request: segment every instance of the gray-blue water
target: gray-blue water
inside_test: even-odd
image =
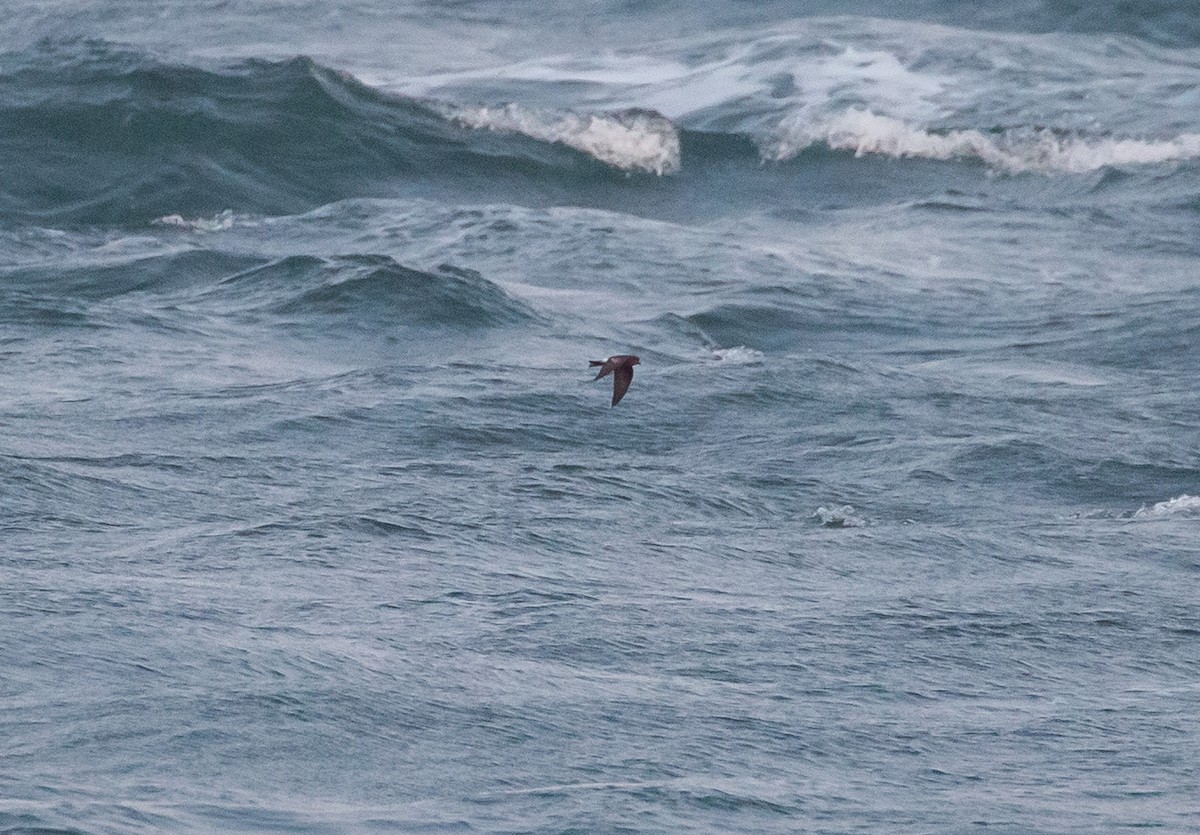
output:
[[[1037,832],[1200,831],[1200,18],[1191,2],[902,3],[653,3],[111,2],[13,0],[0,54],[0,831],[113,833],[178,831]],[[625,352],[642,357],[629,392],[617,408],[587,362]]]

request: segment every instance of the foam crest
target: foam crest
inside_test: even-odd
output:
[[[761,351],[745,346],[738,346],[729,348],[715,349],[713,353],[714,358],[727,363],[738,364],[754,364],[762,362],[764,355]]]
[[[830,528],[858,527],[866,524],[865,520],[855,514],[855,509],[849,505],[831,507],[819,506],[810,517],[816,519],[822,526]]]
[[[654,111],[635,109],[599,114],[529,108],[514,104],[475,108],[444,104],[438,106],[448,118],[467,127],[523,135],[544,142],[560,143],[623,171],[639,171],[662,175],[675,173],[681,168],[681,151],[679,134],[669,119]]]
[[[835,150],[850,151],[859,156],[871,154],[897,158],[920,158],[936,160],[975,159],[1003,173],[1086,173],[1107,167],[1159,164],[1200,158],[1200,134],[1185,134],[1166,140],[1091,138],[1075,135],[1063,136],[1047,130],[1011,131],[987,133],[977,130],[932,131],[866,110],[852,109],[820,123],[794,118],[781,125],[776,135],[759,145],[765,159],[780,161],[790,159],[819,142]]]
[[[227,209],[210,218],[186,218],[179,214],[174,214],[163,216],[151,221],[151,225],[175,227],[197,232],[214,232],[227,230],[232,228],[234,224],[234,215],[232,210]]]
[[[1141,519],[1146,520],[1176,518],[1200,518],[1200,496],[1193,496],[1185,494],[1166,501],[1157,503],[1148,508],[1144,506],[1134,513],[1134,519]]]

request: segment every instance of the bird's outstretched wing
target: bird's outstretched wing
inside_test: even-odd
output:
[[[614,380],[614,386],[612,402],[612,406],[615,406],[623,397],[627,391],[633,379],[633,369],[632,365],[621,365],[615,369]]]

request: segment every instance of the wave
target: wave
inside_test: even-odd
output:
[[[227,209],[209,218],[186,218],[179,214],[166,215],[152,221],[151,225],[181,228],[191,231],[202,233],[224,231],[232,228],[235,221],[233,210]]]
[[[743,301],[723,303],[687,316],[685,321],[703,335],[705,341],[715,346],[738,346],[731,355],[717,355],[724,359],[747,361],[767,353],[807,350],[818,344],[828,347],[843,339],[865,340],[908,336],[935,325],[931,322],[922,323],[909,312],[897,307],[888,308],[860,303],[836,291],[831,291],[825,299],[775,294],[770,301],[749,302]]]
[[[1169,500],[1159,502],[1150,507],[1143,506],[1133,514],[1133,519],[1144,520],[1171,519],[1200,519],[1200,496],[1195,496],[1184,494]]]
[[[712,351],[713,358],[728,364],[740,365],[759,364],[765,359],[763,352],[742,345],[728,348],[719,348]]]
[[[878,115],[868,110],[850,109],[826,121],[811,123],[801,120],[787,120],[774,135],[760,142],[764,158],[776,161],[790,160],[818,143],[838,151],[851,151],[857,156],[878,155],[895,158],[918,158],[943,161],[973,159],[1003,173],[1087,173],[1106,168],[1181,162],[1200,158],[1200,134],[1188,133],[1164,140],[1127,139],[1065,135],[1046,129],[1001,130],[988,133],[975,129],[938,131],[917,127],[896,118]]]
[[[1073,518],[1091,520],[1113,520],[1143,522],[1151,522],[1181,520],[1200,520],[1200,496],[1182,494],[1177,497],[1148,506],[1144,504],[1135,511],[1126,510],[1116,511],[1105,509],[1087,511],[1076,514]]]
[[[304,57],[278,62],[252,60],[219,70],[172,64],[103,43],[47,44],[0,62],[0,216],[47,224],[151,224],[197,232],[226,231],[239,217],[296,213],[347,198],[424,197],[440,191],[465,200],[493,203],[569,203],[629,210],[726,211],[733,200],[759,207],[794,192],[796,168],[760,164],[801,158],[803,165],[821,166],[823,157],[806,151],[819,145],[839,154],[977,162],[999,172],[1079,173],[1114,167],[1182,162],[1200,158],[1200,133],[1161,139],[1120,138],[1034,129],[934,129],[920,126],[924,117],[901,118],[854,107],[830,116],[806,106],[786,118],[733,100],[718,109],[731,117],[675,122],[655,110],[627,106],[590,112],[510,103],[485,106],[406,96],[381,90]]]
[[[393,195],[401,183],[418,193],[432,183],[490,193],[562,175],[600,180],[633,171],[669,172],[678,168],[678,139],[667,120],[642,110],[596,116],[547,115],[514,108],[472,111],[382,92],[304,57],[278,62],[253,60],[218,70],[171,64],[102,43],[44,44],[32,53],[7,57],[0,72],[0,214],[46,222],[192,225],[186,217],[219,217],[227,210],[263,214],[294,213],[343,198]]]
[[[1140,3],[1130,3],[1123,0],[1093,0],[1087,3],[1040,2],[1031,4],[1014,4],[1011,10],[983,7],[966,13],[972,17],[977,13],[991,24],[1015,31],[1091,33],[1105,33],[1115,36],[1132,36],[1152,42],[1174,46],[1195,46],[1200,44],[1200,19],[1193,4],[1187,0],[1152,0]],[[968,10],[955,10],[960,13]]]
[[[538,319],[535,312],[471,269],[442,264],[432,273],[403,266],[389,256],[364,254],[325,258],[310,256],[291,256],[231,277],[216,292],[228,303],[259,312],[267,312],[295,325],[333,317],[344,318],[356,327],[371,329],[395,325],[469,328],[494,326]],[[247,305],[240,304],[247,296],[258,301]]]
[[[861,527],[866,524],[865,520],[857,515],[855,509],[849,505],[834,506],[830,507],[820,506],[809,517],[816,520],[822,527],[833,528]]]
[[[131,241],[126,251],[117,245],[113,251],[91,250],[72,257],[50,257],[31,263],[9,268],[0,268],[0,315],[8,315],[24,306],[41,302],[63,312],[132,294],[156,294],[183,293],[259,263],[259,259],[249,256],[189,248],[165,248]]]
[[[521,134],[543,142],[563,144],[623,171],[639,171],[660,175],[676,173],[681,169],[681,150],[680,135],[674,124],[659,113],[635,108],[609,113],[584,113],[528,108],[512,103],[491,107],[472,107],[435,102],[434,107],[458,124],[503,133]]]
[[[997,33],[995,26],[935,27],[913,21],[848,15],[774,20],[768,15],[737,29],[718,29],[678,43],[641,44],[616,54],[562,54],[438,75],[394,77],[373,73],[379,83],[417,95],[476,101],[523,100],[570,108],[582,100],[598,108],[649,107],[688,131],[752,137],[763,146],[766,159],[789,159],[818,144],[862,154],[978,160],[1000,171],[1083,172],[1108,167],[1193,159],[1200,137],[1191,106],[1197,70],[1193,55],[1154,47],[1134,39],[1068,38],[1046,35],[1015,37]],[[1090,10],[1065,17],[1094,23]],[[1183,5],[1159,20],[1186,17]],[[1131,17],[1157,17],[1140,8]],[[989,11],[988,17],[1005,18],[1005,12]],[[690,165],[685,145],[682,166]]]
[[[294,255],[274,259],[189,246],[163,247],[148,239],[104,260],[83,254],[75,258],[52,258],[0,270],[0,322],[57,327],[100,327],[113,325],[121,315],[145,319],[158,308],[212,312],[291,326],[326,326],[331,318],[347,328],[380,330],[396,326],[440,328],[482,328],[541,321],[536,311],[472,269],[445,263],[427,271],[404,266],[388,255],[366,253],[326,257]]]

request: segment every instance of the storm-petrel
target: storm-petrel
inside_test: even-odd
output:
[[[603,361],[590,361],[589,365],[593,367],[602,367],[595,379],[600,379],[610,374],[614,374],[614,384],[612,402],[613,407],[623,398],[631,383],[633,376],[633,366],[641,363],[639,357],[634,355],[614,355]]]

